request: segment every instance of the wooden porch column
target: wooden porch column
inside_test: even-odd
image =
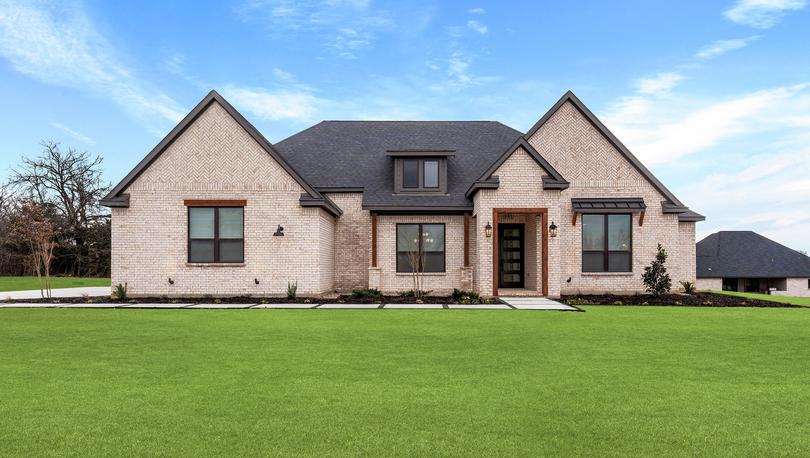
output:
[[[371,263],[372,267],[377,267],[377,214],[372,212],[371,215]]]

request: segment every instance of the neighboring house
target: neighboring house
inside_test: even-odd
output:
[[[578,292],[643,292],[641,272],[653,259],[659,242],[669,253],[667,267],[674,281],[695,280],[695,222],[704,219],[681,202],[569,91],[525,134],[493,121],[325,121],[272,145],[218,93],[211,91],[101,202],[112,208],[112,283],[127,283],[130,295],[283,295],[289,282],[298,284],[298,294],[319,294],[371,287],[390,293],[412,289],[412,270],[423,272],[423,289],[442,294],[454,289],[475,290],[486,296],[517,292],[554,296]]]
[[[697,288],[703,290],[719,290],[768,293],[782,295],[810,297],[810,257],[751,231],[721,231],[708,236],[697,244]]]

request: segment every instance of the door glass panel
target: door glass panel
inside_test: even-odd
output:
[[[603,250],[605,241],[604,236],[604,215],[586,215],[582,215],[582,247],[583,251],[594,250]]]

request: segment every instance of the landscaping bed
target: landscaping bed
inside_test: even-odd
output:
[[[789,308],[802,308],[802,306],[780,302],[710,293],[697,293],[693,294],[665,294],[657,296],[642,294],[632,295],[566,295],[561,298],[562,302],[572,306],[591,305],[619,305],[642,306],[681,306],[714,307],[766,307]]]

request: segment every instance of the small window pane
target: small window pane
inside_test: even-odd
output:
[[[219,208],[219,237],[226,239],[243,239],[243,208],[239,207],[235,207],[233,208]]]
[[[194,239],[214,239],[214,215],[215,209],[213,208],[190,207],[188,210],[189,212],[189,238]]]
[[[411,257],[412,257],[409,253],[405,252],[397,252],[397,272],[414,272],[411,264]]]
[[[582,248],[584,251],[593,250],[604,250],[604,215],[586,215],[588,214],[582,216]]]
[[[191,240],[189,246],[189,261],[193,263],[214,263],[214,240]]]
[[[583,272],[604,272],[604,252],[584,252],[582,259],[582,268]]]
[[[243,253],[243,240],[239,239],[231,239],[227,240],[219,240],[219,262],[241,263],[244,260]]]
[[[423,245],[423,251],[428,252],[444,252],[444,225],[432,224],[426,224],[422,225]]]
[[[611,272],[631,272],[631,259],[629,252],[610,252],[608,259],[608,270]]]
[[[397,251],[400,252],[416,251],[418,248],[419,226],[415,224],[401,224],[397,226]]]
[[[424,174],[424,188],[435,188],[439,187],[439,162],[434,160],[427,160],[423,162]]]
[[[444,272],[445,268],[444,263],[444,252],[424,252],[423,255],[423,272]]]
[[[631,219],[630,215],[608,215],[608,250],[613,251],[630,251],[631,245]]]
[[[403,188],[417,188],[419,183],[418,182],[418,160],[403,160],[402,164],[403,172]]]

